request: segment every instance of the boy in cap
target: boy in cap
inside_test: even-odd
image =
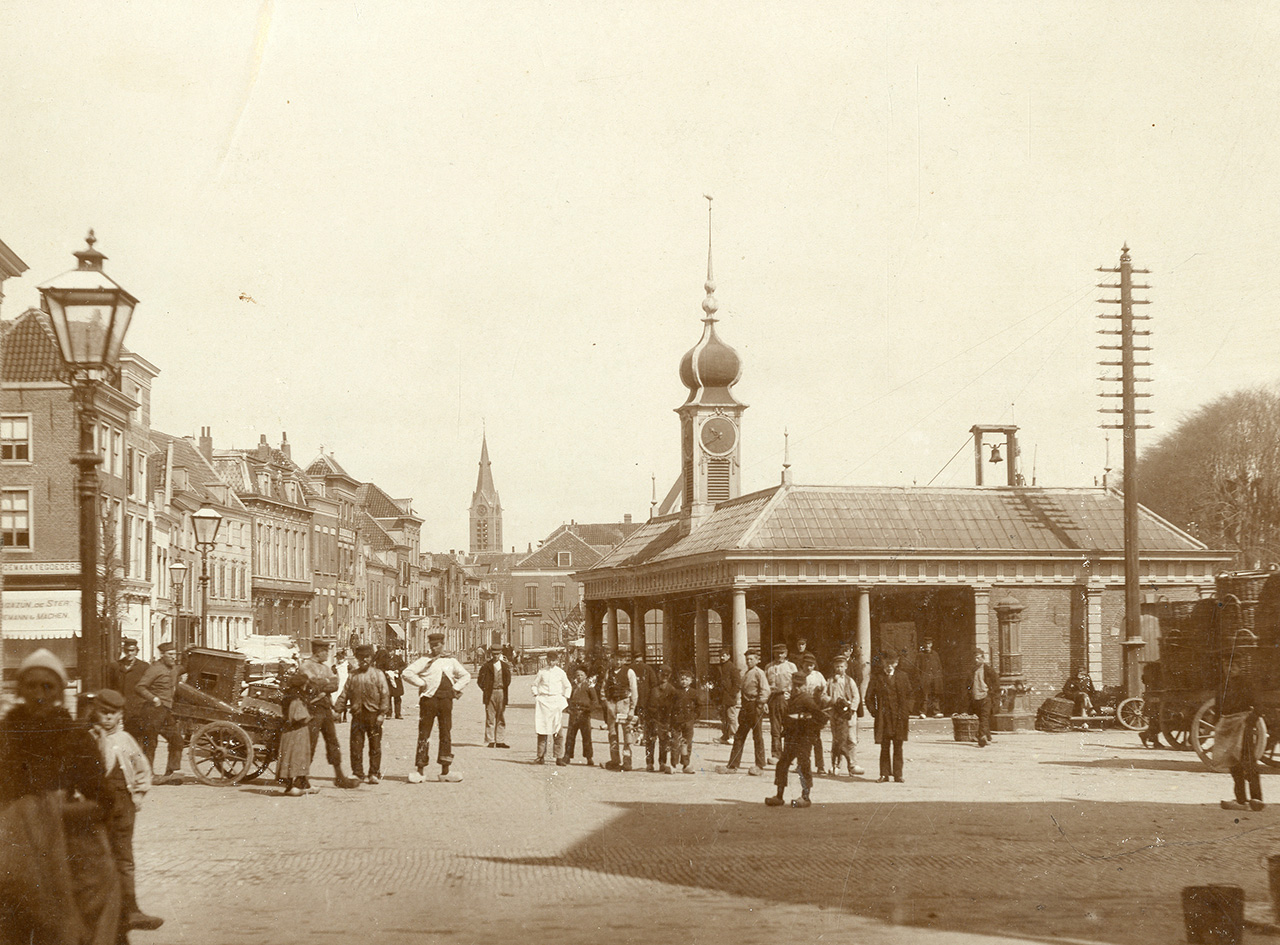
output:
[[[377,785],[381,779],[382,740],[383,720],[391,711],[391,691],[385,672],[374,665],[374,648],[370,643],[356,646],[357,669],[350,673],[338,701],[339,710],[350,708],[351,720],[349,735],[352,775],[359,780],[365,780],[363,759],[366,736],[369,747],[368,783]]]
[[[600,708],[599,697],[584,668],[578,668],[575,672],[568,708],[569,718],[566,749],[564,754],[558,761],[558,765],[568,765],[573,758],[575,739],[580,733],[582,750],[587,766],[593,766],[593,749],[590,730],[593,713]]]
[[[785,725],[785,738],[782,753],[776,766],[775,777],[776,795],[765,799],[768,806],[783,806],[792,760],[798,763],[802,795],[792,801],[792,808],[806,808],[811,806],[810,792],[813,782],[811,764],[813,735],[825,719],[819,696],[805,688],[805,673],[799,670],[793,674],[790,694],[785,697],[782,717]]]
[[[184,738],[181,728],[173,718],[172,709],[177,684],[182,672],[177,660],[176,646],[171,642],[163,642],[157,646],[161,659],[149,666],[135,686],[135,692],[147,707],[148,761],[153,766],[158,737],[163,734],[167,744],[167,763],[164,775],[153,780],[157,784],[182,784],[181,768]]]
[[[693,688],[694,674],[689,668],[683,668],[677,672],[677,683],[674,696],[671,700],[669,712],[670,750],[670,766],[674,767],[678,758],[683,774],[696,774],[695,769],[691,765],[691,754],[696,722],[699,714],[698,692]]]
[[[89,731],[94,736],[103,759],[107,798],[105,828],[121,884],[122,920],[128,929],[157,930],[163,923],[163,919],[143,913],[137,904],[133,844],[136,815],[151,784],[151,766],[135,739],[122,726],[126,701],[122,694],[112,689],[103,689],[94,694]]]
[[[444,634],[436,632],[428,635],[429,655],[416,660],[405,669],[402,675],[405,681],[419,689],[419,726],[415,760],[415,771],[408,775],[409,783],[422,783],[425,779],[424,770],[429,762],[429,747],[432,728],[439,720],[438,759],[440,767],[439,782],[460,782],[463,776],[449,772],[453,760],[451,734],[453,702],[460,697],[471,676],[458,660],[444,654]]]
[[[717,773],[728,774],[738,770],[748,734],[752,737],[756,763],[748,770],[751,775],[760,775],[767,763],[763,737],[763,722],[770,694],[770,687],[764,672],[759,666],[759,654],[753,650],[746,652],[747,670],[743,677],[741,688],[741,710],[738,729],[735,735],[728,764],[717,768]]]
[[[106,688],[121,693],[125,701],[123,726],[125,731],[132,735],[146,753],[146,727],[145,723],[146,705],[136,692],[136,686],[149,666],[147,662],[138,658],[139,642],[127,637],[121,641],[121,658],[107,666],[106,679]],[[149,756],[154,757],[154,745]]]
[[[805,674],[805,689],[816,696],[820,696],[825,693],[827,681],[821,672],[817,668],[817,659],[812,652],[807,651],[800,654],[798,658],[799,669]],[[822,725],[819,725],[813,736],[812,742],[814,757],[814,768],[818,774],[825,774],[825,757],[821,737]]]
[[[790,691],[793,677],[798,667],[787,659],[788,651],[786,643],[778,643],[772,647],[773,659],[765,668],[766,677],[770,688],[769,707],[771,746],[771,758],[781,757],[783,740],[783,716],[785,709],[785,697]]]
[[[831,759],[831,770],[833,775],[838,773],[839,762],[843,758],[846,762],[849,778],[866,772],[856,764],[857,731],[856,726],[856,712],[862,701],[856,681],[847,672],[848,661],[846,656],[838,655],[833,662],[832,676],[826,687],[827,700],[831,705],[832,748]]]
[[[604,705],[610,750],[610,760],[605,767],[609,770],[629,772],[632,768],[632,754],[630,736],[631,724],[638,702],[638,684],[635,674],[626,664],[626,657],[620,651],[613,654],[611,668],[604,674],[600,685],[602,701]]]

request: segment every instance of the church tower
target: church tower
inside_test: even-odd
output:
[[[687,534],[720,502],[737,497],[741,490],[741,417],[747,405],[737,402],[730,389],[741,378],[742,364],[738,354],[718,338],[715,328],[718,303],[714,296],[709,205],[708,266],[705,287],[703,333],[699,341],[681,360],[678,376],[690,393],[684,404],[676,410],[681,422],[682,495],[681,512],[682,532]]]
[[[487,437],[482,435],[482,446],[477,483],[472,499],[470,510],[470,553],[491,552],[501,552],[503,547],[502,524],[502,511],[499,497],[493,482],[487,445]]]

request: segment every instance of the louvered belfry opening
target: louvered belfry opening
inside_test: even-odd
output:
[[[719,502],[728,500],[730,496],[730,461],[726,459],[713,459],[708,461],[707,498],[709,502]]]

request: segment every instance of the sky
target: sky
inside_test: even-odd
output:
[[[778,482],[786,433],[796,483],[972,485],[971,425],[1017,423],[1024,474],[1042,486],[1092,486],[1107,465],[1098,331],[1102,283],[1126,241],[1150,285],[1152,344],[1150,442],[1213,396],[1280,377],[1280,134],[1280,8],[1268,3],[780,3],[266,2],[66,4],[9,0],[0,32],[0,237],[31,269],[5,284],[4,318],[39,303],[37,286],[68,269],[92,226],[109,273],[141,300],[125,344],[161,368],[153,393],[153,426],[179,436],[210,426],[218,449],[287,439],[304,465],[324,447],[355,476],[415,502],[427,551],[464,548],[483,430],[504,509],[505,543],[523,550],[563,522],[643,519],[679,473],[679,359],[700,337],[708,236],[707,194],[712,196],[718,333],[743,356],[743,492]]]

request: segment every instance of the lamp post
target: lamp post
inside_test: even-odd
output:
[[[185,648],[186,640],[178,640],[178,629],[180,625],[181,613],[181,597],[189,567],[179,558],[169,566],[171,578],[171,594],[173,599],[175,612],[174,621],[174,630],[171,641],[177,644],[181,643]]]
[[[106,257],[94,248],[96,239],[91,229],[86,239],[87,248],[73,254],[78,261],[77,267],[38,287],[44,311],[49,314],[62,359],[68,373],[79,422],[79,452],[70,460],[78,468],[77,493],[79,508],[79,550],[81,577],[81,624],[77,660],[82,692],[93,691],[103,686],[107,648],[98,616],[98,547],[100,539],[100,481],[97,469],[101,459],[93,444],[97,417],[95,389],[116,372],[123,341],[138,300],[103,273],[102,262]]]
[[[207,603],[209,578],[208,569],[208,553],[214,547],[217,535],[223,516],[215,509],[206,504],[192,514],[192,518],[197,548],[201,556],[201,572],[200,577],[201,595],[200,646],[204,647],[208,645],[207,623]]]

